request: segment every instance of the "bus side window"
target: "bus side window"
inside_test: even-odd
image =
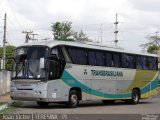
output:
[[[149,57],[146,57],[146,65],[148,71],[149,69],[150,64],[149,66],[150,63],[149,62]]]
[[[142,61],[142,65],[144,70],[148,69],[147,66],[147,61],[145,56],[143,56],[141,57]]]
[[[96,51],[96,65],[100,66],[104,66],[105,64],[104,55],[103,51]]]
[[[118,53],[114,53],[113,56],[113,66],[116,67],[121,67],[120,54]]]
[[[155,62],[154,70],[158,70],[158,58],[154,58]]]
[[[89,50],[88,53],[88,61],[89,65],[96,65],[95,62],[95,51],[91,50]]]
[[[80,48],[76,47],[78,48],[74,47],[76,48],[68,47],[67,48],[68,52],[71,59],[74,64],[78,64],[85,65],[87,64],[87,59],[86,52],[87,54],[86,49]]]
[[[135,60],[133,55],[128,55],[128,68],[136,69],[135,68]]]
[[[136,59],[136,68],[138,69],[142,69],[142,61],[141,56],[137,56]]]
[[[122,54],[122,58],[121,56],[122,60],[121,59],[122,63],[122,67],[124,68],[127,68],[128,67],[127,56],[126,54]]]
[[[152,70],[156,70],[157,68],[157,62],[156,58],[152,57],[150,57],[149,60],[149,69]]]
[[[68,53],[73,63],[76,64],[77,61],[76,52],[75,48],[67,47]]]
[[[107,52],[105,53],[106,65],[108,67],[112,67],[112,53],[111,52]]]
[[[76,64],[86,65],[87,64],[87,60],[86,51],[85,49],[77,49],[76,52]]]
[[[149,61],[149,57],[146,57],[146,61],[148,71],[149,69],[149,63],[150,65]]]

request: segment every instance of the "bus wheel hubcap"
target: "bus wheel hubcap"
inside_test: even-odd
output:
[[[72,95],[71,98],[71,102],[74,104],[78,103],[77,102],[77,95]]]
[[[138,100],[138,95],[136,94],[133,95],[133,99],[136,103]]]

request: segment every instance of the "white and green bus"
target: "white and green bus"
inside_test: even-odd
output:
[[[59,103],[66,103],[69,107],[73,108],[78,106],[80,100],[102,100],[104,103],[113,102],[116,100],[122,100],[128,103],[135,104],[139,103],[139,99],[143,99],[158,95],[157,94],[158,92],[157,85],[158,87],[158,59],[157,55],[147,54],[135,52],[126,51],[120,48],[109,47],[101,45],[79,43],[75,42],[53,41],[38,42],[25,44],[16,48],[15,52],[12,78],[10,88],[10,95],[12,99],[17,100],[31,101],[35,101],[41,106],[46,106],[50,103],[54,102]]]

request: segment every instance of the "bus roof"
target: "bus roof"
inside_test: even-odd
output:
[[[65,41],[51,40],[47,40],[49,41],[35,42],[26,43],[18,47],[25,46],[40,45],[46,46],[50,47],[50,48],[55,46],[62,45],[77,47],[86,48],[101,50],[106,50],[116,52],[125,53],[139,55],[143,55],[147,56],[158,57],[156,54],[152,54],[139,52],[130,51],[129,49],[129,51],[125,50],[124,49],[120,47],[110,46],[106,46],[98,43],[84,42],[77,42]]]

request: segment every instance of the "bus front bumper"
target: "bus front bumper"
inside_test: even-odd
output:
[[[30,101],[41,101],[48,102],[49,100],[47,97],[47,91],[41,91],[27,90],[17,90],[15,91],[11,91],[10,94],[11,99],[15,100]]]
[[[27,90],[14,90],[16,91],[11,91],[10,94],[11,99],[15,100],[28,101],[34,101],[49,102],[57,102],[55,103],[60,102],[66,102],[67,100],[68,99],[60,98],[51,98],[47,96],[47,91],[41,91]]]

